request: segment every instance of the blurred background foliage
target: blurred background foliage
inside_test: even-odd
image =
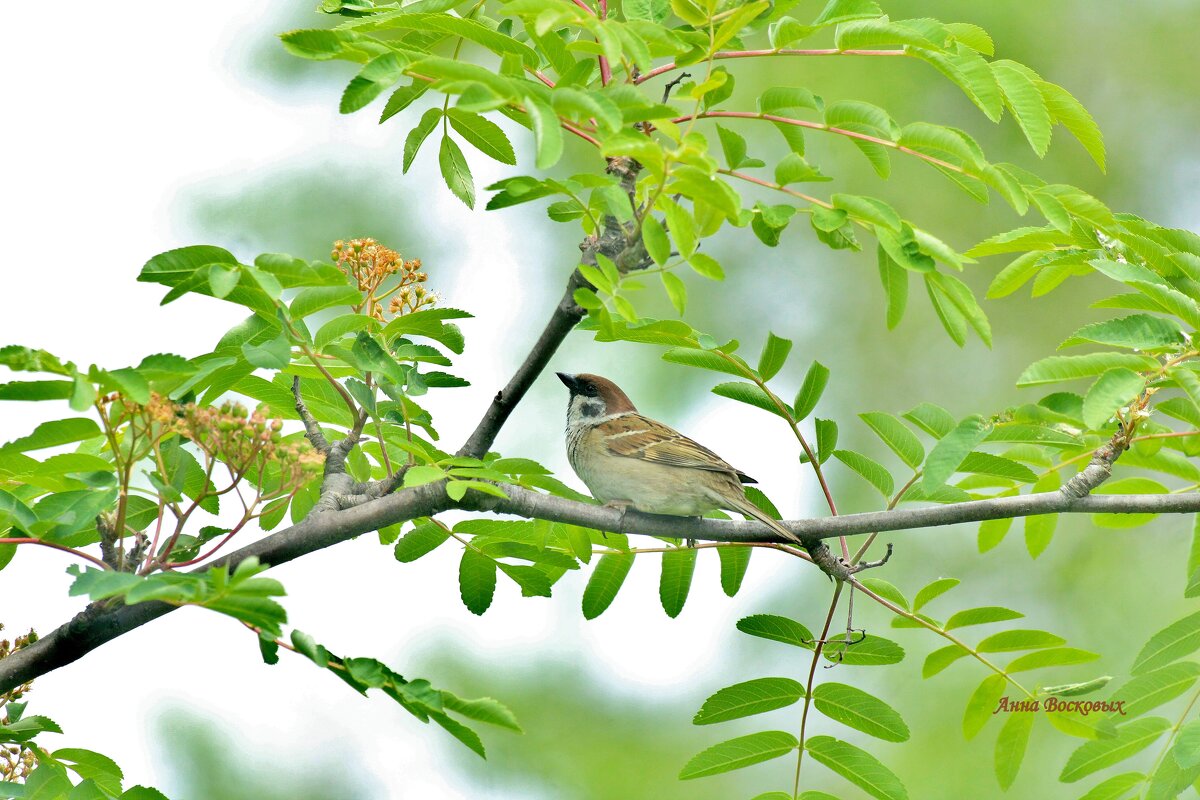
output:
[[[1163,225],[1200,228],[1195,186],[1200,168],[1193,141],[1200,119],[1193,32],[1200,24],[1200,4],[1178,0],[1148,4],[1070,0],[966,4],[947,0],[883,2],[894,16],[974,22],[992,33],[998,56],[1020,60],[1074,93],[1099,121],[1109,150],[1109,173],[1100,174],[1080,146],[1061,133],[1039,164],[1010,118],[996,127],[928,66],[908,59],[826,58],[728,62],[741,92],[752,98],[765,84],[765,70],[788,70],[790,84],[807,86],[831,100],[852,96],[882,105],[902,124],[920,118],[964,128],[979,139],[992,161],[1010,161],[1094,194],[1115,210],[1134,212]],[[899,411],[927,398],[961,414],[993,412],[1036,396],[1013,387],[1017,373],[1081,325],[1097,318],[1086,306],[1104,288],[1079,281],[1049,302],[1019,295],[983,303],[996,332],[992,353],[974,338],[961,350],[948,341],[925,303],[914,304],[897,332],[886,332],[873,252],[833,254],[797,224],[773,251],[760,246],[747,229],[725,229],[712,246],[730,274],[726,283],[690,281],[693,326],[705,331],[760,342],[769,328],[796,341],[801,353],[778,380],[797,385],[810,358],[818,358],[834,371],[824,401],[831,409]],[[524,737],[491,736],[486,764],[448,743],[445,753],[475,797],[623,800],[735,798],[789,782],[791,758],[686,785],[675,780],[680,765],[714,738],[689,720],[709,692],[742,676],[796,675],[808,666],[805,654],[742,636],[729,625],[709,630],[726,654],[717,675],[698,674],[680,686],[630,686],[590,664],[585,651],[533,650],[517,664],[488,662],[451,641],[428,642],[421,653],[391,654],[469,695],[499,696],[513,708],[526,730]],[[314,130],[310,151],[196,184],[178,199],[175,219],[192,240],[225,244],[243,255],[272,250],[320,258],[334,238],[369,234],[432,266],[445,286],[470,276],[518,287],[501,309],[471,309],[506,320],[509,346],[495,372],[506,376],[546,316],[574,262],[579,229],[553,223],[532,206],[474,214],[515,233],[519,272],[492,274],[493,264],[466,260],[463,243],[474,231],[446,229],[438,220],[448,198],[426,157],[401,177],[401,138],[422,111],[419,103],[391,124],[387,147],[361,151],[333,148]],[[1186,610],[1181,593],[1191,518],[1168,518],[1130,531],[1097,530],[1086,517],[1067,517],[1047,553],[1031,562],[1016,531],[992,554],[977,554],[973,526],[895,535],[899,548],[886,577],[909,591],[940,575],[968,578],[957,601],[1003,602],[1027,614],[1029,627],[1046,627],[1106,656],[1087,673],[1123,676],[1145,637]],[[895,632],[910,655],[889,677],[904,693],[882,692],[915,730],[913,741],[878,752],[917,797],[1003,797],[991,773],[993,733],[965,743],[960,733],[961,708],[983,674],[968,663],[923,682],[919,662],[941,641],[917,632]],[[177,711],[160,719],[159,734],[170,742],[168,791],[181,800],[371,796],[355,782],[353,764],[265,765],[223,743],[204,717]],[[1003,203],[979,206],[928,167],[897,156],[891,181],[879,184],[862,156],[848,142],[811,136],[809,159],[839,177],[829,189],[873,193],[960,250],[1020,223]],[[326,24],[306,0],[269,3],[227,69],[269,103],[332,109],[355,66],[305,63],[282,52],[275,33]],[[711,399],[702,373],[659,361],[655,353],[629,345],[598,346],[579,333],[569,340],[558,360],[614,377],[655,416],[681,422]],[[557,436],[562,387],[537,385],[497,444],[508,454],[528,455],[565,470]],[[1055,779],[1075,740],[1035,728],[1033,743],[1010,797],[1075,798],[1083,791]],[[737,599],[738,607],[815,618],[828,597],[828,583],[805,571],[799,584],[775,580],[772,595]],[[836,487],[844,511],[872,509],[866,485],[848,477]],[[869,668],[842,666],[823,677],[876,689]],[[980,297],[1001,262],[994,258],[963,275]],[[806,781],[846,798],[847,785],[824,769],[812,769]],[[751,152],[776,147],[773,129],[743,126]],[[800,499],[780,506],[809,516],[821,512],[809,480]],[[598,158],[577,148],[560,171],[599,170]],[[859,604],[867,628],[887,629],[885,613]],[[842,424],[848,446],[868,440],[865,428]],[[794,709],[773,713],[776,727],[796,728]],[[1151,747],[1130,768],[1158,753]],[[566,593],[553,603],[578,603]]]

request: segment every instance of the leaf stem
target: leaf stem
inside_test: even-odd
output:
[[[17,537],[13,538],[0,538],[0,545],[9,544],[15,545],[28,544],[36,544],[69,553],[92,563],[105,570],[110,570],[111,567],[98,558],[74,548],[67,546],[31,537]]]
[[[761,50],[743,50],[721,51],[711,54],[714,60],[783,56],[829,56],[844,55],[867,56],[903,56],[908,54],[902,50],[848,50],[826,49],[765,49]],[[634,80],[634,84],[639,84],[665,73],[679,68],[674,61],[648,71]]]

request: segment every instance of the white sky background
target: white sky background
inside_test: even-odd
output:
[[[237,307],[192,295],[161,308],[162,287],[134,282],[142,262],[158,252],[199,241],[180,221],[178,197],[199,182],[235,180],[265,167],[350,151],[365,163],[398,163],[404,127],[375,125],[375,110],[348,117],[337,114],[337,95],[268,96],[244,76],[238,56],[263,26],[250,3],[221,1],[170,5],[118,17],[104,4],[73,4],[46,35],[9,36],[0,52],[0,102],[10,115],[4,127],[1,233],[7,250],[0,294],[0,341],[45,348],[76,363],[123,367],[152,352],[201,353],[245,314]],[[30,710],[55,718],[67,733],[48,745],[90,747],[115,757],[133,783],[164,784],[170,742],[149,742],[150,720],[163,709],[183,705],[216,719],[247,755],[278,770],[307,762],[315,751],[341,758],[383,798],[502,797],[498,790],[468,786],[454,776],[447,735],[422,725],[382,695],[365,701],[297,656],[283,653],[278,667],[262,665],[253,638],[231,619],[187,608],[104,647],[74,665],[38,679]],[[481,619],[468,614],[457,598],[457,553],[449,546],[414,565],[400,565],[369,535],[279,569],[291,621],[340,653],[379,657],[404,674],[415,656],[448,641],[501,670],[527,662],[531,650],[542,649],[579,663],[581,673],[661,692],[720,667],[719,646],[773,577],[796,577],[799,568],[758,557],[738,600],[726,600],[717,586],[715,558],[703,558],[682,618],[671,622],[658,608],[656,563],[641,564],[609,613],[588,624],[578,610],[585,573],[564,578],[552,599],[524,599],[502,581],[493,608]],[[439,288],[451,304],[472,310],[479,319],[465,323],[469,348],[456,371],[473,381],[472,389],[443,392],[433,406],[446,441],[460,441],[542,324],[561,281],[526,292],[507,216],[469,211],[444,190],[430,190],[422,218],[455,233],[456,264],[488,264],[486,276],[447,269]],[[691,419],[670,419],[760,479],[788,516],[802,510],[794,489],[799,472],[792,453],[748,443],[779,441],[765,416],[710,397]],[[32,626],[46,633],[84,606],[66,595],[68,559],[58,552],[26,547],[0,578],[0,617],[11,635]],[[562,389],[547,377],[515,424],[541,427],[506,434],[499,444],[529,443],[527,455],[566,470],[561,441]],[[24,435],[39,421],[71,414],[64,404],[5,404],[0,410],[0,442]],[[585,342],[560,369],[620,372],[612,354],[576,364],[589,351]],[[413,179],[434,186],[431,153],[425,153]],[[502,175],[473,157],[478,186]],[[505,732],[484,729],[485,741]]]

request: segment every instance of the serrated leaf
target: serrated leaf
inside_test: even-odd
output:
[[[912,609],[915,613],[917,611],[929,602],[960,584],[959,579],[947,578],[942,578],[931,582],[917,592],[913,600]]]
[[[797,621],[782,616],[766,614],[757,614],[740,619],[736,625],[738,630],[749,635],[789,644],[807,649],[813,649],[813,635],[807,628]]]
[[[890,770],[869,753],[853,745],[828,736],[813,736],[806,742],[805,749],[818,761],[878,800],[907,800],[908,794],[900,779]]]
[[[1036,715],[1032,713],[1013,712],[1009,714],[998,736],[994,756],[995,772],[1001,789],[1006,790],[1011,786],[1018,772],[1026,751],[1030,734]]]
[[[694,725],[703,725],[717,723],[754,715],[789,706],[805,696],[804,687],[797,681],[787,678],[760,678],[725,687],[708,698],[692,720]]]
[[[439,152],[439,166],[444,181],[453,194],[461,200],[469,208],[474,208],[475,196],[473,179],[469,167],[461,150],[455,142],[448,136],[443,136]]]
[[[662,607],[669,617],[674,618],[678,616],[686,602],[695,568],[697,552],[696,548],[684,547],[669,550],[663,554],[659,591]]]
[[[588,581],[583,594],[582,603],[583,613],[586,619],[594,619],[604,612],[612,602],[624,581],[633,563],[634,554],[605,554],[599,560]]]
[[[689,760],[679,774],[680,781],[718,774],[742,768],[783,756],[794,750],[800,744],[793,735],[782,731],[765,731],[735,738],[710,747]]]
[[[860,419],[907,465],[915,469],[923,462],[925,455],[924,449],[917,437],[895,416],[881,412],[866,412],[859,415]]]
[[[964,737],[968,740],[973,739],[993,715],[1008,683],[1003,675],[993,674],[985,677],[969,699],[964,713],[963,726]]]
[[[840,683],[823,683],[814,688],[812,699],[817,709],[827,716],[850,727],[886,741],[897,742],[907,741],[910,735],[908,727],[900,716],[892,707],[861,689]]]
[[[753,548],[747,547],[734,547],[725,546],[717,548],[721,567],[720,578],[722,589],[728,597],[732,597],[736,595],[740,588],[748,567]]]
[[[1131,721],[1118,727],[1115,736],[1087,741],[1071,754],[1059,777],[1063,783],[1072,783],[1097,771],[1121,762],[1151,745],[1171,725],[1166,719],[1154,717]]]
[[[835,450],[832,455],[866,480],[886,499],[890,498],[894,490],[894,485],[892,477],[885,467],[868,457],[854,451],[840,450]]]
[[[497,566],[495,561],[469,547],[464,550],[459,569],[459,580],[460,594],[464,604],[473,614],[482,615],[491,605],[495,591]]]
[[[808,370],[795,400],[794,405],[795,417],[797,421],[804,419],[812,412],[820,398],[829,380],[830,370],[819,362],[813,361]]]
[[[924,487],[928,491],[943,485],[956,470],[971,450],[981,442],[990,430],[990,426],[977,414],[962,419],[955,428],[943,436],[930,452],[925,464]]]
[[[1200,649],[1200,611],[1187,616],[1171,624],[1159,631],[1150,638],[1135,658],[1131,671],[1132,675],[1140,675],[1158,669]]]
[[[512,165],[516,165],[516,156],[508,137],[500,127],[482,115],[456,108],[450,108],[445,112],[451,127],[476,149],[493,159],[502,163]]]

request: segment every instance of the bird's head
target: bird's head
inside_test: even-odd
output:
[[[568,424],[594,424],[606,418],[636,410],[626,394],[610,380],[596,375],[583,373],[577,374],[556,373],[558,377],[569,389]]]

